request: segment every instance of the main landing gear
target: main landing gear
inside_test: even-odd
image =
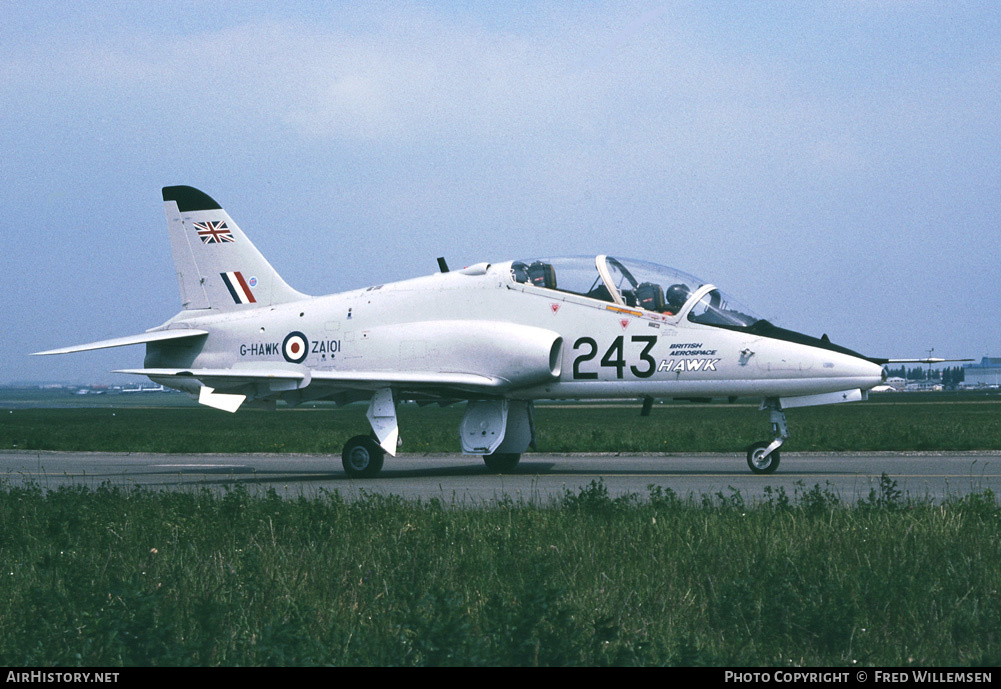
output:
[[[775,399],[767,399],[762,404],[762,409],[769,409],[774,438],[771,442],[763,441],[752,444],[747,451],[747,463],[752,472],[758,474],[770,474],[775,472],[779,465],[780,455],[778,449],[789,436],[785,413],[781,409],[779,402]]]
[[[521,454],[513,453],[495,453],[482,456],[489,472],[501,474],[508,473],[514,470],[521,458]]]
[[[384,459],[387,452],[395,456],[399,436],[396,412],[396,406],[391,388],[382,388],[375,391],[370,401],[366,416],[370,423],[372,430],[372,435],[360,435],[352,437],[345,445],[342,452],[342,464],[345,471],[351,478],[373,478],[379,475],[383,467]]]
[[[373,478],[381,472],[384,462],[385,452],[375,439],[366,435],[359,435],[351,438],[345,445],[342,452],[342,464],[345,471],[351,478]]]
[[[530,401],[492,399],[469,401],[460,424],[460,436],[464,454],[482,456],[488,472],[504,474],[515,471],[523,452],[534,445],[533,407]],[[353,478],[374,478],[380,474],[386,454],[395,455],[399,437],[395,401],[391,388],[380,388],[373,393],[366,416],[372,428],[372,434],[352,437],[343,447],[342,464],[347,475]]]
[[[513,472],[520,461],[521,453],[534,446],[535,437],[532,402],[513,400],[476,400],[468,402],[460,427],[460,436],[464,454],[478,454],[482,456],[488,472],[501,474]]]

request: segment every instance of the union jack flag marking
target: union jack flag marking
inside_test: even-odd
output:
[[[198,235],[204,244],[225,243],[233,243],[235,240],[225,221],[205,221],[193,223]]]

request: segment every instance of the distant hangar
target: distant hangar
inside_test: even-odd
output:
[[[983,357],[979,364],[968,364],[963,367],[965,377],[964,382],[964,387],[996,387],[1001,386],[1001,358]]]

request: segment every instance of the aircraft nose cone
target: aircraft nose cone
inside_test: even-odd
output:
[[[868,390],[880,384],[886,380],[886,373],[882,366],[865,359],[859,358],[855,358],[852,365],[853,370],[852,374],[864,380],[860,387],[864,390]]]

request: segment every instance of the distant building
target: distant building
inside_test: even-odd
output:
[[[891,388],[896,391],[900,391],[905,389],[907,382],[904,378],[900,377],[890,377],[885,381],[885,385]]]
[[[968,364],[964,366],[964,387],[970,387],[1001,386],[1001,358],[984,357],[979,364]]]

